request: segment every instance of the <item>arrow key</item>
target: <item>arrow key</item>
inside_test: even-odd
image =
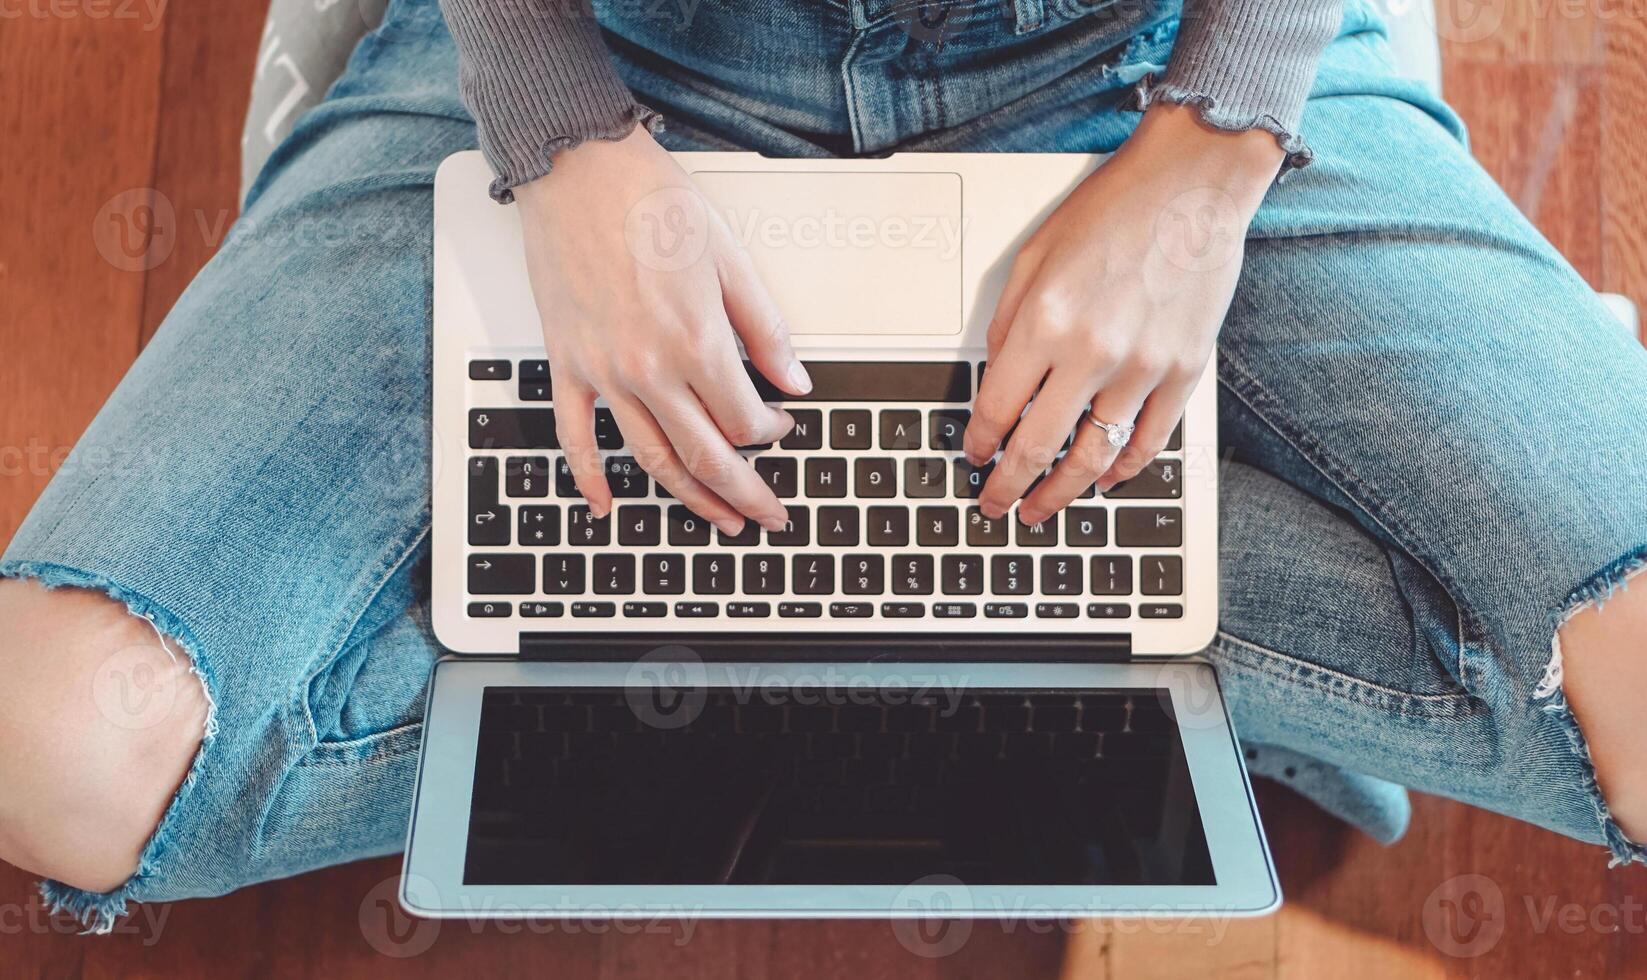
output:
[[[504,595],[515,594],[530,595],[535,589],[535,561],[533,556],[524,554],[475,554],[468,557],[468,592],[473,595]]]
[[[468,543],[472,546],[501,546],[510,544],[510,531],[511,509],[508,505],[493,504],[489,506],[480,506],[470,515],[468,526]]]

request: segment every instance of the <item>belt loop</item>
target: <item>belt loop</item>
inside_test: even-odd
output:
[[[1015,33],[1020,35],[1039,29],[1045,20],[1044,0],[1011,0],[1015,21]]]

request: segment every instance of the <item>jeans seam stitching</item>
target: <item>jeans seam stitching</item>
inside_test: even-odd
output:
[[[1282,661],[1295,669],[1329,680],[1336,686],[1347,687],[1357,692],[1356,699],[1366,705],[1381,710],[1392,710],[1406,717],[1424,719],[1439,717],[1474,717],[1484,712],[1469,710],[1448,710],[1432,711],[1414,710],[1412,706],[1433,704],[1446,709],[1467,708],[1478,701],[1466,692],[1452,693],[1424,694],[1391,688],[1338,671],[1246,639],[1220,628],[1215,644],[1223,647],[1227,655],[1235,647],[1259,653],[1262,659],[1256,661],[1238,657],[1266,671],[1271,661]]]

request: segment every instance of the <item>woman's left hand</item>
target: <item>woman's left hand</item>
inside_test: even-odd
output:
[[[1208,128],[1184,107],[1157,103],[1118,152],[1073,191],[1019,251],[989,329],[987,368],[965,436],[965,455],[977,466],[990,460],[1010,432],[1010,440],[980,494],[979,507],[988,517],[999,518],[1056,459],[1073,430],[1073,445],[1018,509],[1021,522],[1035,524],[1063,508],[1096,480],[1101,492],[1137,473],[1164,447],[1208,361],[1239,275],[1247,226],[1280,166],[1282,153],[1273,135],[1260,131],[1229,133]],[[1088,411],[1104,422],[1137,424],[1124,450],[1110,445],[1105,431],[1084,421]]]

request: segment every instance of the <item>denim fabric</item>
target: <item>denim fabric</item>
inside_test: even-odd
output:
[[[1210,650],[1252,764],[1386,841],[1400,835],[1409,816],[1403,785],[1451,796],[1609,847],[1617,861],[1644,856],[1610,819],[1562,692],[1552,636],[1564,615],[1620,586],[1647,553],[1647,420],[1631,400],[1647,389],[1647,356],[1465,152],[1458,120],[1417,86],[1395,79],[1377,19],[1353,4],[1322,65],[1305,118],[1317,163],[1275,186],[1259,214],[1217,355],[1222,436],[1230,455],[1222,476],[1222,630]],[[431,186],[439,161],[476,143],[473,123],[456,96],[457,57],[433,0],[397,0],[323,104],[306,116],[264,169],[228,242],[187,291],[10,544],[0,574],[104,588],[181,640],[211,689],[216,726],[129,884],[110,896],[45,886],[51,899],[105,927],[126,902],[207,895],[401,847],[414,772],[423,685],[436,650],[426,618]],[[1040,3],[961,5],[939,46],[898,0],[768,3],[731,12],[704,0],[687,21],[639,15],[639,4],[603,13],[625,79],[670,117],[673,148],[746,147],[782,155],[921,150],[1114,150],[1137,120],[1121,109],[1131,83],[1166,60],[1176,28],[1171,6],[1126,1],[1071,20],[1065,4],[1046,4],[1035,27],[1015,15]]]

